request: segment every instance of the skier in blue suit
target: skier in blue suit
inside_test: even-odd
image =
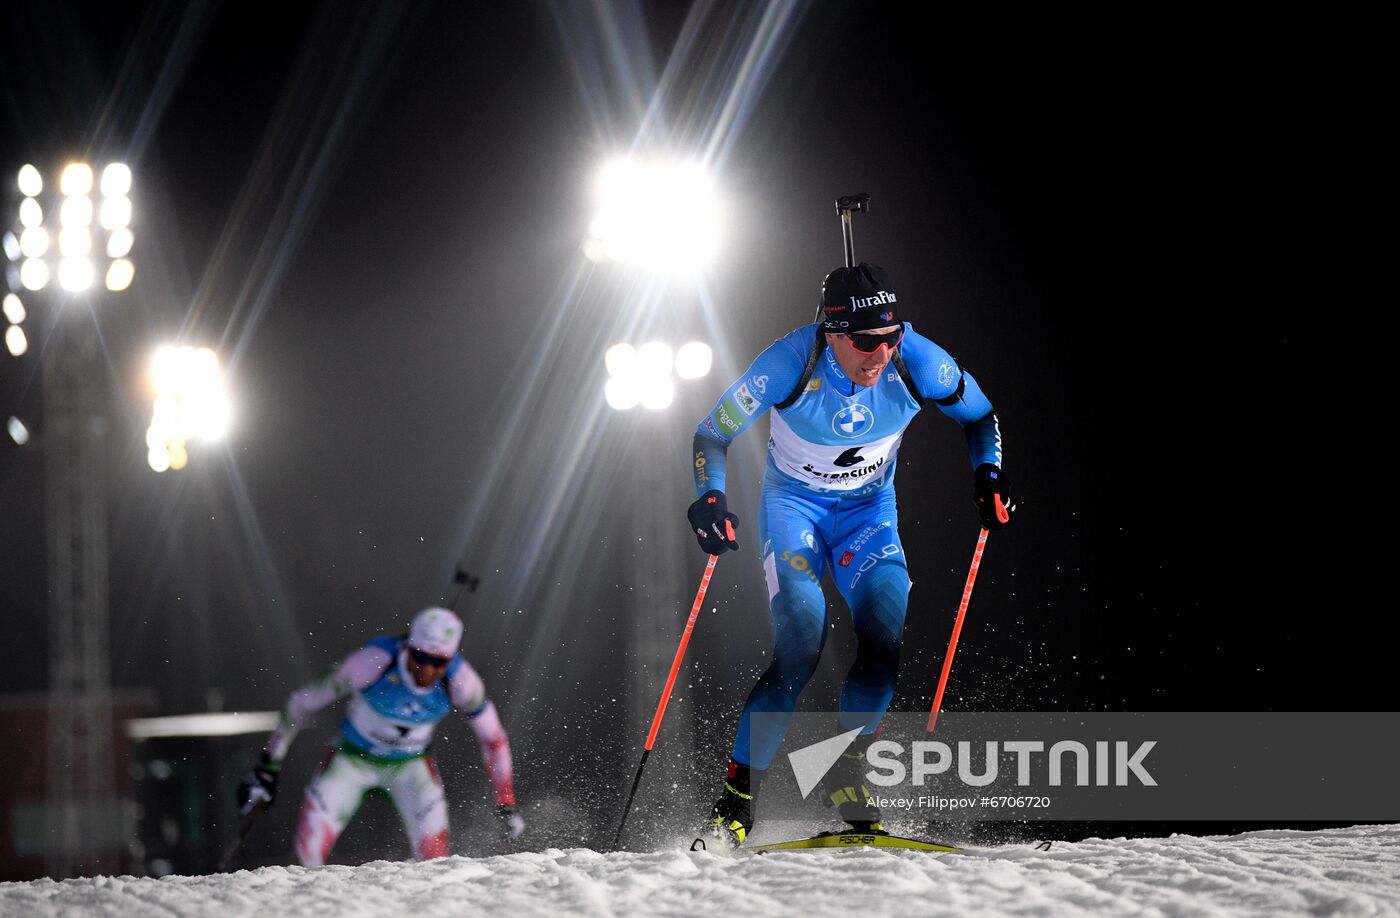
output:
[[[693,467],[698,498],[687,514],[702,550],[712,555],[739,548],[725,527],[738,521],[725,502],[725,460],[729,444],[773,408],[765,476],[760,499],[759,538],[776,637],[771,663],[750,694],[740,720],[722,794],[713,809],[706,833],[733,847],[742,843],[753,826],[752,802],[786,732],[801,691],[816,667],[828,628],[820,576],[828,569],[850,608],[859,648],[840,695],[840,731],[863,731],[826,778],[823,793],[857,831],[881,831],[881,815],[859,777],[867,770],[864,756],[894,691],[910,581],[898,529],[894,483],[898,451],[904,430],[921,408],[930,403],[963,426],[974,473],[974,495],[984,526],[995,529],[1010,523],[1010,511],[999,517],[995,497],[1010,505],[998,420],[976,380],[942,348],[899,319],[897,297],[883,268],[864,263],[830,272],[822,287],[823,321],[796,329],[764,350],[695,429]]]

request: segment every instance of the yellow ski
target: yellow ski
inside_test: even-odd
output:
[[[865,847],[879,847],[898,848],[939,853],[963,853],[961,849],[953,846],[880,833],[838,832],[826,832],[809,838],[759,845],[739,847],[738,852],[765,853],[771,851]]]

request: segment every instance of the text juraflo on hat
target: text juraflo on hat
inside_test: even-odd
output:
[[[839,268],[828,274],[823,283],[821,295],[821,304],[824,316],[823,329],[831,333],[857,332],[899,324],[896,308],[897,297],[891,286],[886,271],[877,265],[862,263],[855,266]]]

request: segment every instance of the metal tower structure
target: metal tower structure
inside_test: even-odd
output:
[[[106,477],[104,471],[107,415],[104,361],[95,324],[85,310],[60,317],[43,357],[44,447],[49,613],[50,698],[48,732],[48,800],[52,822],[46,847],[46,870],[53,879],[80,875],[89,865],[85,856],[120,832],[120,814],[115,802],[109,630]]]
[[[99,290],[126,291],[133,280],[131,170],[123,163],[110,163],[98,174],[89,163],[71,162],[49,179],[33,164],[24,165],[15,177],[20,203],[3,236],[8,286],[51,311],[51,332],[41,355],[49,677],[42,850],[48,875],[56,880],[119,865],[126,840],[124,808],[117,793],[117,760],[113,726],[109,631],[106,461],[107,365],[93,308],[100,300]],[[7,298],[7,319],[25,313],[16,293]]]

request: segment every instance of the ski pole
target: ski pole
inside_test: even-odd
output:
[[[692,607],[654,716],[634,780],[630,790],[613,844],[614,850],[619,848],[624,828],[640,783],[644,768],[658,733],[684,654],[693,631],[718,558],[718,555],[710,555],[699,585]],[[726,521],[729,538],[733,541],[734,535],[732,524]]]
[[[980,532],[953,629],[948,649],[945,656],[941,673],[925,732],[933,732],[938,716],[957,644],[966,614],[988,536],[989,530],[983,527]],[[1009,521],[1009,514],[998,493],[994,497],[997,516],[1003,523]]]
[[[269,802],[265,797],[258,800],[250,810],[242,818],[235,838],[226,848],[217,865],[217,872],[225,872],[232,861],[241,848],[252,826],[260,814],[267,809]]]

